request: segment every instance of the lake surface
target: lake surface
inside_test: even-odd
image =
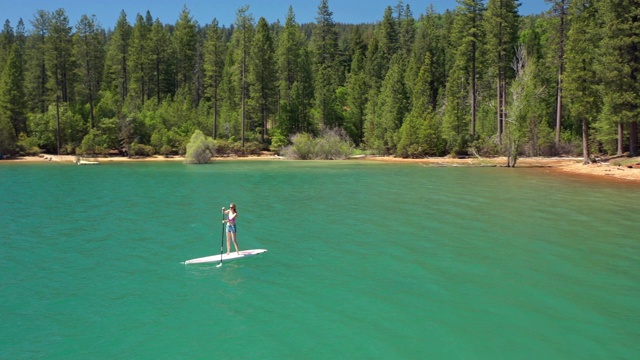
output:
[[[98,166],[75,166],[67,164],[8,164],[0,166],[0,359],[137,358],[331,359],[338,358],[420,359],[425,358],[469,359],[636,358],[640,355],[640,192],[636,184],[598,182],[551,173],[542,169],[444,168],[365,162],[226,161],[200,166],[171,163],[111,163]],[[232,202],[238,205],[238,240],[242,249],[267,248],[266,254],[222,264],[184,265],[185,260],[219,253],[222,233],[220,208]]]

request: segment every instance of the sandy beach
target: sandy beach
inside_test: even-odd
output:
[[[620,161],[607,161],[586,165],[582,165],[582,158],[520,158],[515,165],[520,168],[537,168],[599,179],[606,179],[640,183],[640,157],[634,158],[620,158],[626,165],[616,165]],[[403,163],[412,163],[428,166],[503,166],[507,163],[505,158],[470,158],[460,159],[447,157],[418,159],[406,159],[391,157],[368,156],[366,157],[356,157],[352,160]],[[184,161],[183,157],[177,156],[173,157],[154,156],[142,158],[110,157],[83,158],[83,160],[102,163],[115,162],[178,161]],[[34,162],[52,162],[75,163],[77,158],[69,155],[43,155],[30,157],[22,157],[11,160],[1,160],[0,164]],[[282,159],[271,154],[265,154],[261,156],[239,157],[214,157],[213,161],[242,160],[278,160]]]

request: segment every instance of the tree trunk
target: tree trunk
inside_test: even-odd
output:
[[[561,124],[562,112],[562,66],[561,64],[558,76],[557,100],[556,109],[556,116],[555,137],[555,141],[556,151],[558,151],[560,143]]]
[[[623,141],[624,127],[623,123],[619,122],[618,125],[618,138],[617,155],[620,156],[623,154]]]
[[[91,129],[95,128],[96,123],[95,121],[94,106],[93,91],[93,87],[90,83],[89,88],[89,101],[90,113]]]
[[[498,138],[498,145],[502,145],[503,126],[502,111],[502,101],[501,97],[502,95],[501,86],[501,82],[500,69],[499,72],[497,82],[497,118],[498,124],[497,122],[498,132],[497,136]]]
[[[60,112],[59,107],[60,97],[57,93],[56,96],[56,112],[57,132],[57,155],[60,155],[61,141],[60,117]]]
[[[633,121],[630,125],[630,157],[634,157],[638,156],[638,123],[637,121]]]
[[[160,61],[158,60],[156,60],[156,85],[157,103],[158,105],[161,103],[160,98],[161,91],[160,86]]]
[[[245,65],[244,58],[243,56],[242,70],[242,74],[241,97],[241,113],[242,111],[241,118],[241,145],[243,149],[245,145],[245,104],[246,100],[245,87]]]
[[[476,68],[476,58],[477,46],[475,40],[472,47],[472,72],[471,76],[472,86],[472,129],[472,138],[476,139],[475,138],[476,134],[477,108],[477,97]],[[475,21],[475,15],[474,18],[474,27],[476,26]]]
[[[266,105],[263,110],[263,126],[261,138],[261,142],[264,143],[266,134],[267,122],[268,115]]]
[[[562,113],[563,76],[564,68],[564,52],[565,30],[565,23],[566,7],[565,0],[561,0],[560,20],[560,24],[559,28],[560,32],[560,40],[558,58],[559,62],[558,77],[557,100],[556,117],[556,128],[555,141],[556,149],[559,149],[560,140]]]
[[[589,140],[588,127],[589,127],[588,120],[585,116],[582,121],[582,136],[583,158],[583,164],[590,164],[591,162],[589,147],[588,142],[589,144]]]
[[[213,139],[217,139],[218,127],[218,109],[217,88],[217,83],[215,86],[216,90],[214,92],[214,99],[213,97],[214,102],[213,106],[215,107],[213,109],[214,113],[213,134]]]

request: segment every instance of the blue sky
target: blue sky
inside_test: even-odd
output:
[[[83,14],[91,15],[95,14],[103,28],[113,28],[122,10],[126,12],[129,22],[133,24],[137,13],[145,14],[148,9],[154,19],[159,18],[162,23],[175,23],[184,5],[186,5],[194,19],[201,24],[208,24],[216,17],[221,25],[229,26],[235,19],[237,9],[244,5],[250,5],[249,12],[257,20],[263,16],[269,23],[280,19],[282,23],[289,7],[292,6],[298,23],[314,22],[320,0],[186,0],[182,1],[168,0],[19,0],[0,0],[0,20],[3,24],[8,19],[14,28],[21,17],[25,23],[26,27],[30,29],[30,22],[38,9],[51,11],[61,8],[65,9],[72,25],[75,25]],[[380,20],[387,6],[395,6],[398,0],[329,0],[329,6],[335,22],[351,23],[374,22]],[[457,6],[456,0],[403,0],[404,4],[409,4],[415,17],[425,12],[431,2],[438,13]],[[543,0],[519,0],[522,4],[519,10],[521,15],[537,14],[548,10],[550,6]]]

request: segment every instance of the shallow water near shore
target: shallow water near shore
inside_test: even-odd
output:
[[[224,161],[198,167],[175,163],[117,163],[93,166],[62,164],[17,164],[0,167],[0,346],[0,358],[14,359],[121,358],[234,358],[251,359],[312,358],[636,358],[640,352],[640,223],[637,216],[640,192],[635,184],[603,183],[552,174],[541,169],[433,168],[412,164],[384,164],[365,162]],[[266,248],[266,254],[222,264],[184,265],[184,260],[220,253],[221,209],[232,201],[238,204],[238,238],[241,248]]]

